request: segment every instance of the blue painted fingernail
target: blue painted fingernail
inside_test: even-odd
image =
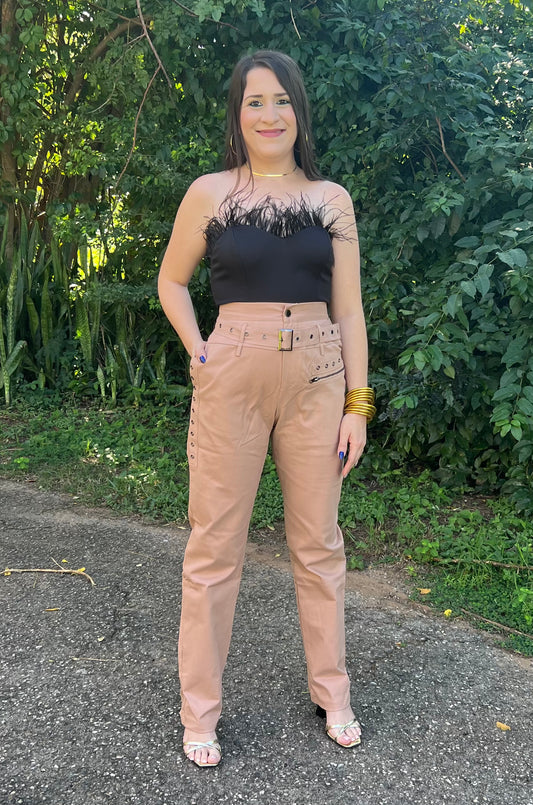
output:
[[[345,455],[343,451],[340,451],[339,454],[339,459],[342,461],[344,459],[344,455]]]
[[[206,357],[203,355],[202,354],[199,358],[200,361],[203,365],[206,361]]]

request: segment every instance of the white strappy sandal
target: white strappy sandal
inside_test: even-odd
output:
[[[221,748],[218,740],[215,739],[204,742],[192,741],[183,741],[183,750],[186,757],[192,762],[199,767],[214,767],[218,766],[222,758]],[[196,760],[192,757],[189,756],[197,751],[197,750],[207,748],[208,750],[213,749],[219,754],[219,759],[215,762],[209,762],[207,761],[203,763]]]
[[[326,724],[326,734],[330,739],[343,748],[351,748],[361,744],[361,735],[349,743],[344,743],[338,740],[341,735],[348,729],[352,728],[361,730],[361,724],[354,718],[345,724],[336,724],[330,725]],[[317,716],[324,718],[326,718],[326,711],[321,707],[317,705],[316,712]],[[336,730],[336,734],[332,734],[332,730]]]

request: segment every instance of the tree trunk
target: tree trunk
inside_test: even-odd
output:
[[[18,185],[15,159],[13,155],[13,134],[1,146],[1,163],[2,173],[0,181],[4,188],[2,194],[10,198],[7,207],[6,223],[7,227],[6,254],[8,261],[12,259],[14,248],[16,214],[15,213]],[[10,64],[16,30],[15,12],[17,7],[17,0],[1,0],[1,32],[5,39],[4,51],[6,58],[6,63],[0,64],[0,80],[6,79],[10,69]],[[0,97],[0,120],[4,126],[8,126],[10,115],[10,107],[3,97]]]

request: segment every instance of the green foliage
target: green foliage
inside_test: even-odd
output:
[[[363,569],[367,563],[390,561],[417,562],[412,571],[412,583],[432,591],[419,599],[443,611],[451,608],[453,616],[463,615],[463,609],[533,636],[533,525],[516,515],[509,503],[493,503],[484,499],[456,498],[430,478],[429,471],[409,478],[396,469],[363,484],[357,471],[352,473],[343,485],[339,516],[344,532],[349,569]],[[2,477],[32,478],[46,487],[70,492],[89,505],[105,503],[119,511],[139,513],[158,520],[183,522],[186,517],[188,496],[186,442],[189,391],[185,387],[173,402],[100,408],[95,402],[80,408],[74,400],[46,390],[25,391],[25,401],[16,400],[8,411],[0,412],[0,465]],[[273,462],[267,456],[252,519],[253,529],[273,527],[283,516],[281,493]],[[512,647],[525,653],[533,653],[533,639],[513,635]]]
[[[0,387],[4,389],[6,405],[10,404],[12,393],[12,377],[18,377],[39,387],[52,386],[91,395],[99,393],[103,400],[115,404],[119,387],[124,395],[137,399],[141,395],[173,396],[179,386],[166,382],[166,346],[177,339],[169,333],[156,302],[154,282],[135,287],[121,283],[105,284],[86,249],[78,252],[79,266],[73,275],[68,273],[68,250],[52,240],[48,249],[35,223],[30,231],[23,224],[19,245],[9,260],[5,248],[0,251]],[[185,367],[178,351],[177,356],[180,375],[184,379]]]
[[[533,355],[530,323],[533,315],[532,12],[524,4],[502,0],[428,0],[294,1],[196,0],[188,10],[178,3],[141,2],[146,31],[130,6],[118,0],[101,5],[5,0],[0,56],[0,137],[4,239],[0,272],[0,377],[7,403],[19,382],[67,388],[114,403],[121,394],[136,402],[148,395],[166,395],[185,382],[186,359],[155,300],[154,279],[177,205],[192,178],[220,166],[225,110],[223,100],[232,66],[243,52],[266,46],[289,52],[302,65],[313,109],[317,147],[323,172],[348,187],[356,203],[363,260],[363,288],[369,327],[371,382],[378,390],[379,416],[370,433],[375,446],[366,457],[363,471],[391,471],[404,466],[428,467],[440,484],[486,492],[502,489],[523,513],[533,512]],[[206,266],[201,266],[190,287],[203,329],[214,319]],[[165,70],[159,69],[148,35]]]
[[[184,520],[187,512],[187,473],[186,444],[183,435],[183,418],[186,414],[190,394],[184,388],[171,405],[145,405],[142,410],[134,406],[120,409],[102,409],[94,405],[78,408],[73,399],[60,401],[59,397],[41,392],[27,393],[26,398],[32,402],[16,405],[2,423],[3,438],[0,448],[3,473],[19,477],[23,474],[37,475],[45,486],[75,494],[79,500],[95,505],[102,502],[122,512],[134,512],[167,520]],[[6,465],[6,447],[9,460]]]
[[[529,521],[520,518],[510,504],[465,499],[459,502],[425,473],[408,479],[396,470],[377,478],[380,486],[373,489],[352,474],[343,485],[339,515],[344,530],[349,569],[362,569],[367,561],[384,560],[403,557],[416,562],[413,574],[416,587],[430,589],[430,595],[415,594],[416,598],[442,611],[450,610],[453,616],[473,614],[526,634],[522,636],[510,633],[504,645],[533,657],[533,528]]]
[[[443,612],[451,611],[450,617],[463,617],[470,620],[476,626],[498,634],[502,646],[531,657],[533,653],[533,600],[532,579],[521,581],[516,572],[489,570],[485,569],[469,570],[465,569],[445,572],[421,568],[414,574],[414,581],[422,588],[431,590],[428,595],[413,594],[415,599]],[[514,630],[523,634],[513,634]]]

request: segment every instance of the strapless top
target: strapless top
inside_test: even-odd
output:
[[[313,208],[302,201],[289,206],[280,206],[267,199],[262,205],[247,209],[233,203],[208,222],[205,232],[207,246],[206,255],[210,265],[210,279],[213,296],[217,305],[233,302],[277,302],[290,303],[324,301],[329,303],[331,295],[331,281],[334,258],[331,240],[335,233],[334,222],[325,223],[325,211],[321,208]]]

